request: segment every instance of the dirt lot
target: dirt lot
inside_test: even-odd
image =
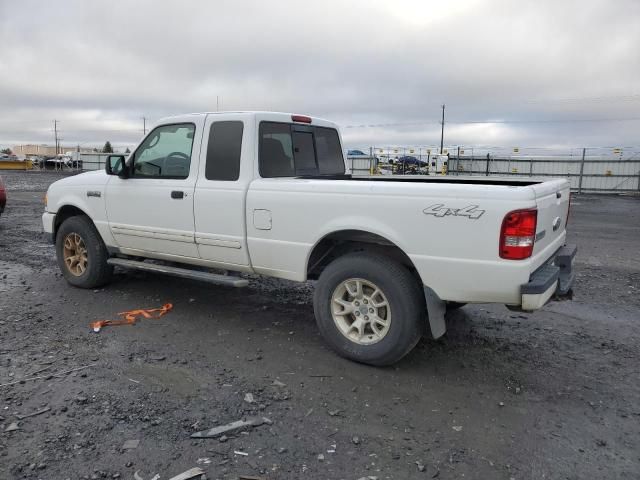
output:
[[[574,302],[553,303],[533,315],[516,314],[501,306],[469,305],[450,317],[448,335],[439,341],[424,340],[415,351],[394,368],[371,368],[341,359],[328,350],[316,330],[311,303],[311,285],[253,279],[249,288],[235,290],[144,273],[120,274],[104,289],[84,291],[67,286],[56,268],[53,248],[41,232],[42,197],[47,185],[59,177],[54,173],[2,172],[9,189],[9,203],[0,227],[0,478],[59,479],[134,478],[134,473],[147,480],[158,472],[162,480],[199,465],[209,478],[322,479],[600,479],[640,479],[640,198],[599,196],[574,197],[569,239],[579,245]],[[160,319],[92,332],[88,323],[129,309],[158,306],[172,301],[175,310]],[[192,440],[190,433],[255,415],[267,417],[271,423],[218,439]],[[244,401],[251,392],[254,402]]]

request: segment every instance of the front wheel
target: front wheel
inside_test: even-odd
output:
[[[81,216],[74,216],[65,220],[59,228],[56,235],[56,251],[58,265],[68,283],[79,288],[95,288],[108,283],[112,275],[113,267],[107,264],[109,255],[105,245],[95,227],[87,217]]]
[[[403,265],[384,256],[358,252],[340,257],[327,266],[319,278],[314,296],[314,308],[317,324],[324,338],[336,352],[345,357],[360,362],[378,366],[393,364],[406,355],[418,343],[426,324],[426,309],[419,283]]]

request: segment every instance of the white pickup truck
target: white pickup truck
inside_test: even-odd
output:
[[[317,280],[314,297],[315,319],[324,338],[339,354],[359,362],[380,365],[393,364],[410,351],[427,330],[436,339],[445,333],[445,311],[470,302],[492,302],[527,311],[539,309],[550,299],[570,295],[575,247],[565,245],[571,190],[567,179],[537,180],[533,179],[444,176],[358,178],[346,174],[338,126],[325,120],[298,115],[263,112],[230,112],[181,115],[161,120],[129,156],[110,155],[105,171],[88,172],[55,182],[49,187],[42,225],[55,242],[59,266],[70,285],[90,289],[109,282],[114,266],[147,270],[236,287],[248,285],[242,271],[297,281]]]

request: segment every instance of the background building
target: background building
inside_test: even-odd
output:
[[[22,145],[18,145],[11,147],[12,153],[19,157],[46,156],[53,157],[60,153],[72,152],[87,153],[93,152],[93,148],[83,148],[76,145],[59,146],[57,153],[55,146],[43,144],[26,144]]]

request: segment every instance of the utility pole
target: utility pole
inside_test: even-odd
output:
[[[146,117],[142,116],[144,117],[141,117],[143,121],[143,136],[146,135]]]
[[[219,110],[219,96],[216,96],[216,112],[220,111]]]
[[[57,125],[57,120],[54,119],[54,132],[55,150],[55,155],[58,155],[59,151],[58,150],[58,144]]]
[[[443,104],[442,107],[442,111],[441,130],[441,135],[440,150],[440,154],[444,153],[443,152],[443,137],[444,133],[445,113],[445,104]]]

